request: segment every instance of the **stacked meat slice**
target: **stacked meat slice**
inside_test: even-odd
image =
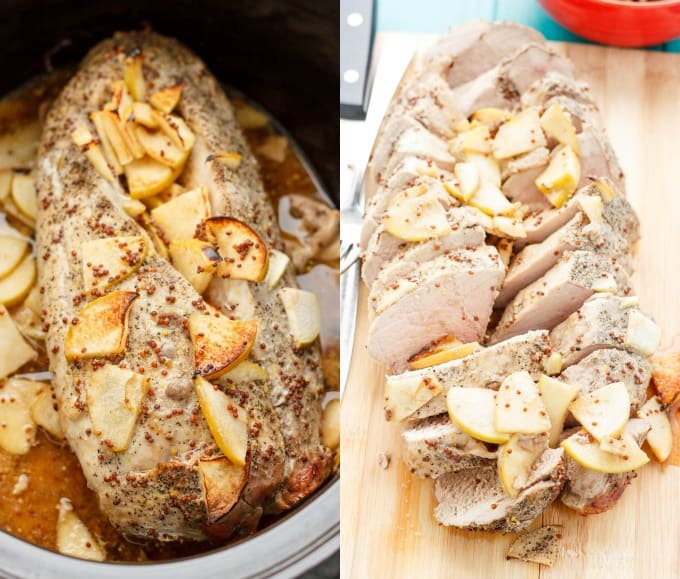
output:
[[[402,422],[403,458],[414,475],[435,479],[436,517],[441,524],[470,529],[516,531],[527,527],[559,494],[566,505],[582,513],[602,512],[614,504],[636,472],[608,474],[591,471],[564,454],[557,437],[549,449],[545,434],[526,438],[535,457],[516,492],[508,492],[498,473],[499,445],[465,432],[447,414],[447,391],[464,387],[498,389],[508,376],[521,371],[536,382],[545,373],[584,396],[613,382],[622,382],[629,394],[631,417],[643,405],[651,375],[650,356],[658,344],[658,327],[640,310],[629,281],[633,269],[632,250],[639,237],[639,220],[625,196],[623,176],[587,86],[575,79],[572,64],[547,46],[543,38],[533,30],[512,24],[476,21],[452,30],[417,60],[416,69],[403,83],[382,125],[367,172],[368,201],[362,235],[364,282],[370,287],[368,352],[389,369],[386,386],[386,417]],[[549,109],[558,110],[574,129],[571,148],[577,152],[579,166],[568,195],[558,198],[540,183],[565,143],[546,130],[530,148],[516,154],[498,155],[494,170],[484,159],[483,139],[460,155],[461,139],[472,139],[476,129],[492,141],[503,122],[530,112],[543,122]],[[632,419],[626,429],[639,446],[650,428],[645,421]],[[493,192],[502,195],[499,206],[482,204],[480,182],[493,184]],[[465,194],[469,166],[474,165],[476,193]],[[569,413],[565,428],[579,424]]]

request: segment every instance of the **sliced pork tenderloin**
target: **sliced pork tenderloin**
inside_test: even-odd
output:
[[[641,346],[629,333],[633,326],[642,323],[649,325],[658,332],[658,328],[650,318],[641,313],[637,305],[631,305],[630,299],[608,294],[596,294],[585,301],[581,307],[551,331],[550,338],[553,349],[561,354],[563,367],[566,368],[577,363],[596,350],[604,348],[624,349],[647,356],[650,352],[639,351]],[[648,348],[652,351],[656,350],[656,345]]]
[[[637,477],[637,471],[613,474],[597,472],[583,467],[567,455],[565,459],[567,481],[561,494],[560,499],[565,506],[583,515],[599,514],[609,510],[616,504],[631,481]],[[626,427],[626,429],[641,447],[651,426],[646,421],[639,419],[631,419]],[[577,429],[564,432],[563,437],[573,434]]]
[[[498,388],[507,375],[520,371],[528,371],[536,380],[543,371],[543,362],[551,353],[548,331],[534,331],[483,349],[466,357],[423,369],[387,376],[387,382],[397,388],[399,384],[430,377],[446,391],[453,386]],[[412,415],[412,419],[420,419],[447,412],[445,393],[432,399]]]
[[[454,335],[466,342],[480,341],[484,335],[497,292],[506,269],[496,249],[491,246],[480,246],[475,248],[452,251],[420,266],[408,278],[380,293],[369,296],[376,306],[377,315],[370,325],[368,337],[368,350],[374,358],[395,371],[407,370],[409,358],[435,341],[449,335]]]
[[[487,342],[493,344],[531,330],[544,329],[550,330],[582,306],[585,301],[596,292],[601,291],[618,293],[619,284],[610,271],[612,266],[611,258],[588,251],[565,252],[557,264],[543,276],[520,291],[505,309],[499,322]],[[622,272],[625,279],[621,292],[625,292],[629,285],[626,273]]]
[[[523,489],[516,498],[510,498],[499,479],[496,465],[467,469],[442,475],[435,480],[435,496],[439,504],[435,510],[435,517],[440,524],[471,530],[491,530],[505,533],[516,532],[526,529],[560,493],[566,479],[564,453],[562,449],[548,449],[539,458],[534,465]]]
[[[414,475],[423,478],[436,478],[443,474],[469,468],[490,465],[495,461],[497,454],[495,450],[490,450],[484,443],[473,438],[460,430],[452,423],[447,414],[443,414],[414,422],[407,423],[407,427],[402,431],[403,449],[402,457],[404,461]]]

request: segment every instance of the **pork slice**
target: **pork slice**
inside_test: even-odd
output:
[[[423,56],[422,61],[425,67],[442,71],[451,87],[455,87],[477,78],[481,74],[497,65],[506,55],[528,43],[544,43],[544,39],[536,30],[512,23],[492,23],[485,21],[475,21],[459,26],[442,36]]]
[[[530,211],[542,211],[549,210],[553,207],[546,195],[541,192],[536,186],[535,181],[538,177],[545,169],[545,165],[541,166],[528,167],[509,176],[502,186],[502,191],[509,200],[513,202],[519,202]]]
[[[526,92],[535,82],[549,74],[558,74],[568,78],[574,76],[574,70],[572,62],[567,58],[563,57],[543,43],[528,43],[520,48],[500,65],[502,82],[504,86],[509,85],[519,96]]]
[[[419,419],[447,412],[445,392],[453,386],[474,387],[483,387],[497,389],[507,376],[518,371],[527,371],[537,380],[543,370],[542,362],[551,352],[548,331],[533,331],[521,336],[514,337],[479,351],[464,358],[451,361],[427,368],[387,376],[387,381],[396,385],[402,381],[408,382],[417,378],[430,378],[443,387],[444,394],[437,396],[413,414],[412,418]]]
[[[484,443],[473,438],[461,431],[454,425],[446,414],[442,414],[414,422],[410,422],[402,432],[403,449],[402,458],[413,474],[422,478],[436,478],[445,473],[492,464],[497,455],[496,451],[491,451]]]
[[[637,345],[626,341],[629,324],[630,314],[634,311],[643,316],[635,305],[630,305],[629,299],[609,294],[596,294],[591,297],[575,312],[551,331],[550,338],[553,349],[561,354],[564,368],[575,364],[596,350],[604,348],[626,349],[635,352]]]
[[[550,71],[531,85],[521,96],[521,102],[523,107],[529,107],[538,106],[547,108],[554,99],[566,98],[573,102],[592,110],[597,111],[597,107],[594,102],[589,85],[585,82],[576,80],[571,76],[561,74],[555,71]],[[593,118],[599,118],[599,114],[595,114]]]
[[[370,297],[375,299],[377,315],[369,326],[368,349],[374,358],[394,370],[406,370],[408,358],[443,336],[454,335],[464,342],[479,341],[484,335],[498,287],[506,270],[496,249],[490,246],[481,246],[470,250],[464,249],[450,252],[422,265],[398,285]]]
[[[591,296],[598,291],[614,291],[618,286],[616,279],[610,271],[612,260],[589,251],[565,252],[557,264],[543,276],[520,291],[506,307],[500,320],[490,337],[488,343],[492,344],[531,330],[542,329],[550,330],[574,312]],[[628,287],[628,283],[621,289],[622,293]]]
[[[565,461],[567,481],[561,494],[560,499],[565,506],[583,515],[599,514],[609,510],[616,504],[631,481],[637,477],[637,471],[613,474],[596,472],[581,466],[569,456],[565,456]],[[633,437],[640,447],[643,443],[650,428],[646,421],[639,419],[631,419],[625,428]],[[565,431],[564,435],[571,434],[576,430]]]
[[[438,522],[444,525],[471,530],[485,530],[500,531],[504,533],[521,531],[527,528],[559,494],[566,479],[563,449],[547,449],[539,458],[534,465],[523,489],[516,498],[511,498],[506,492],[498,477],[496,465],[478,467],[445,474],[435,479],[435,496],[439,504],[435,510],[435,516]]]
[[[601,387],[619,381],[625,384],[629,394],[631,403],[631,415],[635,414],[645,401],[647,389],[651,378],[652,367],[649,361],[639,354],[622,350],[608,348],[596,350],[585,357],[579,362],[566,368],[561,375],[561,379],[567,383],[581,386],[581,395],[587,394]]]
[[[476,214],[465,207],[455,207],[448,210],[447,215],[451,228],[451,232],[437,238],[419,242],[408,242],[392,235],[381,226],[376,231],[363,255],[362,278],[369,287],[380,279],[382,285],[391,285],[396,281],[405,277],[421,264],[438,256],[457,249],[477,247],[485,242],[485,230],[475,221]],[[450,200],[452,198],[445,193]]]

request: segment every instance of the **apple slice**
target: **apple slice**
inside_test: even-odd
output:
[[[381,219],[386,230],[395,237],[406,241],[415,242],[440,237],[451,231],[444,207],[434,195],[428,193],[428,189],[422,185],[406,189],[395,196],[391,201],[387,210]]]
[[[37,358],[37,354],[30,345],[26,342],[5,306],[0,305],[0,381],[17,370],[27,363]]]
[[[562,370],[563,362],[562,355],[558,352],[552,352],[551,354],[543,359],[541,363],[543,370],[546,374],[550,376],[554,376],[560,374]]]
[[[134,219],[136,219],[142,215],[146,210],[146,206],[140,201],[135,199],[129,198],[121,200],[121,206],[126,213],[127,214]]]
[[[124,369],[114,364],[107,364],[92,373],[87,385],[87,399],[88,409],[94,432],[113,452],[124,452],[129,446],[133,436],[138,418],[141,412],[142,405],[149,388],[149,379],[128,369]]]
[[[435,378],[426,376],[405,376],[396,376],[394,380],[388,378],[385,385],[385,410],[389,420],[401,421],[412,414],[436,396],[443,392],[443,388]]]
[[[235,113],[236,120],[242,130],[254,130],[266,127],[269,123],[269,117],[262,111],[246,103],[241,104],[236,106]]]
[[[547,436],[533,435],[513,434],[507,442],[498,448],[498,461],[497,465],[499,478],[508,495],[513,498],[517,497],[520,491],[525,488],[528,477],[534,463],[548,447],[548,441]]]
[[[126,236],[97,239],[84,242],[82,247],[83,278],[85,291],[102,290],[120,282],[137,271],[147,256],[148,248],[146,239],[141,236]]]
[[[105,111],[96,111],[90,114],[92,120],[99,136],[102,142],[108,142],[119,164],[125,166],[135,159],[129,147],[118,118],[117,114],[112,111],[103,110]]]
[[[40,392],[36,397],[31,406],[31,417],[36,424],[41,427],[51,436],[58,441],[64,441],[64,432],[60,420],[52,388],[49,385],[45,384]]]
[[[669,456],[672,450],[673,444],[673,436],[669,419],[666,413],[657,398],[653,396],[642,406],[638,412],[638,416],[648,422],[651,428],[647,436],[646,440],[657,459],[663,463]]]
[[[136,102],[132,106],[131,113],[129,119],[130,120],[149,129],[156,129],[159,127],[157,118],[155,116],[152,108],[148,103]]]
[[[95,299],[84,307],[70,325],[65,339],[64,350],[66,358],[70,361],[121,354],[126,349],[128,332],[128,317],[132,303],[138,296],[137,292],[123,291],[117,291]]]
[[[143,157],[143,158],[132,161],[125,166],[125,173],[128,189],[131,196],[136,199],[143,199],[154,195],[168,188],[175,180],[179,174],[180,169],[174,169],[149,157]]]
[[[514,372],[504,380],[499,388],[495,403],[494,426],[499,432],[510,433],[535,434],[550,432],[551,428],[550,418],[543,402],[538,388],[527,371]]]
[[[510,261],[512,257],[513,253],[514,242],[510,239],[502,238],[496,243],[496,248],[499,254],[501,260],[505,267],[509,267]]]
[[[287,315],[289,329],[291,333],[296,347],[303,348],[313,343],[317,338],[321,330],[321,318],[319,300],[315,293],[295,288],[281,288],[278,293]]]
[[[184,83],[177,83],[177,84],[161,89],[151,95],[149,101],[155,108],[164,113],[171,113],[179,102],[184,87]]]
[[[114,176],[102,151],[90,131],[86,125],[81,125],[72,132],[72,139],[92,164],[96,171],[107,181],[113,182]]]
[[[623,345],[645,356],[650,356],[658,349],[661,337],[661,331],[658,325],[652,320],[636,309],[630,312],[626,335]]]
[[[560,146],[552,151],[550,162],[545,170],[536,178],[535,183],[538,189],[543,192],[554,207],[559,208],[572,196],[576,189],[580,178],[580,163],[578,157],[569,146]]]
[[[480,177],[478,167],[474,163],[466,162],[458,162],[454,168],[454,173],[458,180],[459,186],[464,202],[468,202],[476,192],[480,185]]]
[[[489,107],[485,108],[479,109],[471,115],[471,121],[479,123],[486,126],[490,129],[496,129],[499,125],[512,119],[513,115],[509,111],[502,109]]]
[[[160,131],[152,131],[142,126],[135,126],[134,131],[135,135],[145,153],[154,160],[175,169],[183,166],[186,161],[188,156],[188,152],[181,149],[172,142],[169,137]]]
[[[161,131],[167,135],[177,147],[184,151],[190,151],[195,142],[195,136],[186,124],[183,119],[175,115],[163,113],[164,112],[154,111],[154,115]]]
[[[173,265],[186,280],[201,294],[206,290],[216,271],[221,258],[210,243],[196,239],[185,239],[171,242],[169,252]]]
[[[581,209],[586,215],[591,223],[598,225],[602,223],[603,219],[603,204],[602,197],[598,195],[580,195],[576,198]]]
[[[577,421],[598,441],[607,436],[616,436],[622,432],[630,416],[630,397],[624,382],[616,382],[597,389],[584,396],[579,397],[569,405],[569,410]]]
[[[3,169],[0,172],[0,202],[4,201],[10,194],[13,175],[13,170]]]
[[[340,400],[337,398],[329,401],[323,409],[323,413],[321,427],[321,436],[322,444],[332,451],[338,450],[340,443]]]
[[[3,116],[6,120],[0,135],[0,170],[13,169],[31,169],[35,163],[37,151],[41,135],[42,128],[37,116],[37,108],[31,109],[31,117],[35,116],[35,121],[25,116],[19,123],[17,115],[12,114],[9,107],[3,107]],[[11,108],[10,101],[5,101]]]
[[[578,140],[574,126],[568,114],[557,104],[553,104],[545,110],[540,119],[540,123],[543,130],[548,138],[552,138],[560,143],[569,147],[577,154],[579,154]]]
[[[488,127],[481,124],[461,133],[449,142],[449,149],[452,154],[458,156],[461,152],[465,153],[469,152],[490,153],[492,149],[492,143]]]
[[[514,211],[517,206],[509,201],[498,187],[486,181],[482,181],[480,185],[474,194],[468,202],[468,204],[479,209],[488,215],[493,216],[508,214]]]
[[[493,232],[497,235],[504,236],[510,239],[521,239],[526,237],[526,231],[520,218],[497,215],[493,217],[493,226],[496,231]],[[510,209],[513,210],[517,208],[516,204],[513,204]]]
[[[150,238],[154,247],[154,248],[163,259],[169,259],[168,248],[164,240],[161,236],[162,232],[158,226],[145,211],[144,213],[140,214],[138,218],[140,223],[144,227]]]
[[[151,211],[151,217],[163,233],[168,242],[195,238],[200,223],[209,218],[211,210],[208,192],[205,187],[199,187],[176,197]]]
[[[569,406],[577,397],[580,391],[580,386],[565,383],[557,379],[542,374],[537,385],[540,394],[551,423],[549,442],[550,447],[554,448],[558,445],[563,426],[569,411]]]
[[[461,430],[474,438],[489,443],[502,444],[508,442],[510,435],[499,431],[495,428],[494,419],[497,393],[491,389],[471,387],[454,387],[449,389],[447,396],[447,406],[449,415],[453,423],[457,425]]]
[[[224,278],[260,282],[265,278],[268,266],[269,254],[266,244],[258,233],[253,230],[248,224],[231,217],[214,217],[206,220],[205,225],[208,239],[215,243],[222,260],[218,267],[218,275]]]
[[[227,457],[218,457],[209,460],[201,459],[198,463],[198,469],[205,494],[205,499],[208,513],[209,523],[215,523],[230,511],[238,501],[248,478],[248,465],[239,465],[232,463]]]
[[[194,381],[199,402],[201,409],[217,445],[224,454],[234,465],[245,466],[248,447],[248,421],[247,414],[235,401],[230,395],[222,391],[202,377],[198,376]]]
[[[505,159],[529,152],[537,148],[546,146],[546,140],[540,123],[540,119],[536,110],[532,108],[524,110],[500,126],[493,141],[493,154],[496,159]]]
[[[56,546],[59,553],[77,558],[95,561],[106,561],[106,552],[74,511],[71,501],[66,498],[61,498],[59,505],[59,512],[56,530]]]
[[[497,160],[491,156],[478,153],[468,153],[466,156],[465,161],[473,164],[476,166],[480,176],[480,181],[485,181],[495,186],[500,188],[501,184],[501,175],[500,166]]]
[[[220,152],[218,153],[211,154],[206,158],[206,162],[216,162],[224,165],[230,169],[235,171],[240,167],[242,160],[242,155],[238,153],[232,152]]]
[[[253,320],[245,321],[231,320],[223,316],[218,317],[201,314],[192,314],[189,318],[189,331],[194,347],[195,372],[202,376],[210,378],[217,377],[235,367],[248,356],[252,348],[257,332],[257,321]]]
[[[464,358],[484,348],[477,342],[471,342],[469,343],[461,343],[448,348],[443,348],[436,351],[430,351],[420,354],[416,354],[409,362],[410,369],[421,369],[444,363],[449,361]]]
[[[0,235],[0,279],[6,276],[16,269],[16,268],[22,261],[29,247],[29,243],[26,239],[21,237],[18,235]]]
[[[12,182],[12,191],[11,189],[12,198],[15,204],[23,214],[32,220],[35,220],[37,216],[37,199],[35,185],[35,180],[34,175],[22,173],[15,173]]]
[[[246,384],[252,382],[263,382],[269,380],[269,374],[259,365],[249,360],[244,360],[220,377],[220,383]]]
[[[20,455],[26,454],[35,443],[37,428],[31,414],[31,406],[43,386],[41,382],[16,378],[10,378],[4,384],[0,392],[0,436],[0,447],[11,454]]]
[[[606,436],[602,438],[599,445],[602,450],[621,457],[628,456],[632,450],[639,448],[635,440],[631,434],[624,430],[623,432],[615,436]]]
[[[263,281],[269,290],[272,290],[279,282],[282,278],[288,266],[290,259],[288,255],[275,249],[271,249],[269,252],[268,266],[266,275]]]
[[[124,82],[130,94],[135,101],[141,101],[145,99],[146,93],[146,84],[143,72],[143,56],[139,50],[125,58],[123,73]]]
[[[9,307],[13,306],[21,302],[27,295],[31,289],[36,279],[36,264],[35,259],[29,252],[14,270],[0,280],[0,304]]]
[[[592,438],[586,431],[582,430],[564,440],[561,445],[569,456],[582,466],[593,471],[613,474],[627,472],[637,469],[650,461],[648,457],[635,443],[629,455],[621,456],[602,450],[599,443]]]

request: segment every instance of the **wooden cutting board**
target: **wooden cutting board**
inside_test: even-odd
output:
[[[550,507],[535,525],[558,523],[564,525],[560,557],[552,569],[505,559],[505,553],[514,536],[466,532],[438,526],[431,515],[435,506],[431,481],[412,477],[400,459],[399,427],[383,419],[384,369],[370,358],[366,350],[367,317],[366,288],[361,285],[358,324],[349,379],[342,403],[341,572],[344,578],[471,578],[555,579],[559,578],[628,579],[647,577],[662,579],[680,578],[680,468],[651,462],[640,473],[611,512],[588,517],[579,516],[557,503]],[[575,64],[579,77],[589,82],[615,150],[626,173],[628,196],[641,218],[642,239],[637,250],[636,274],[633,279],[643,309],[654,316],[663,328],[663,346],[669,346],[680,331],[680,198],[680,55],[575,44],[556,44]],[[382,34],[376,49],[382,56],[377,67],[375,97],[388,101],[404,66],[390,57],[431,43],[435,37],[400,34]],[[378,464],[378,453],[389,453],[393,459],[386,470]]]

